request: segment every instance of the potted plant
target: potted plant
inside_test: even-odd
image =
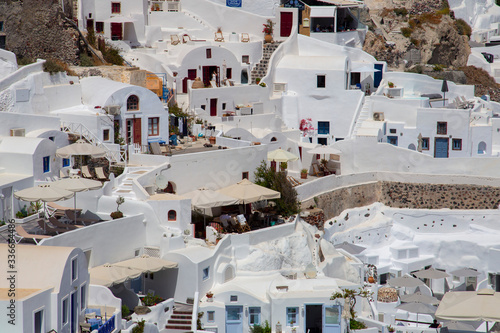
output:
[[[307,179],[308,170],[304,168],[304,169],[301,170],[301,179]]]
[[[287,168],[288,165],[287,162],[280,162],[280,171],[284,172]]]
[[[264,27],[262,32],[266,35],[264,37],[265,43],[271,43],[273,39],[272,36],[272,35],[274,28],[274,23],[269,19],[267,19],[267,23],[263,24]]]
[[[388,84],[389,88],[394,88],[395,86],[393,82],[389,81]]]
[[[116,201],[117,206],[117,210],[116,211],[111,213],[110,216],[114,219],[122,218],[123,217],[123,213],[119,210],[119,206],[125,202],[125,201],[124,197],[120,196],[119,196]]]
[[[214,296],[212,292],[210,291],[206,293],[207,301],[208,302],[213,302],[213,296]]]

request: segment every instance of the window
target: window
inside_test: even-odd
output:
[[[139,99],[136,95],[132,95],[128,97],[127,102],[127,111],[135,111],[139,110]]]
[[[329,134],[330,126],[329,122],[327,121],[318,121],[318,134],[322,134],[327,135]]]
[[[446,135],[447,133],[447,122],[438,122],[437,125],[437,134]]]
[[[176,211],[174,210],[170,210],[168,213],[168,221],[176,221]]]
[[[327,145],[328,143],[328,139],[326,138],[318,138],[317,141],[317,143],[323,145]]]
[[[452,139],[452,149],[455,150],[462,150],[462,139]]]
[[[242,179],[249,179],[249,172],[242,172]]]
[[[429,138],[422,138],[421,147],[422,145],[422,150],[429,150]]]
[[[215,311],[207,311],[207,321],[210,322],[215,322]]]
[[[0,21],[0,32],[3,31],[4,31],[4,21]]]
[[[226,71],[226,78],[228,79],[232,79],[232,68],[227,68]]]
[[[111,10],[112,14],[117,14],[121,13],[121,3],[117,2],[112,2],[111,5]]]
[[[68,158],[63,158],[62,163],[62,167],[69,167],[70,165],[70,159]]]
[[[398,137],[396,136],[388,136],[387,139],[387,143],[389,143],[389,144],[397,146],[398,144]]]
[[[326,86],[326,76],[324,75],[317,75],[317,88],[325,88]]]
[[[249,324],[252,325],[260,325],[261,321],[261,308],[259,307],[249,307]]]
[[[242,63],[249,64],[249,55],[242,55]]]
[[[110,139],[110,130],[108,129],[104,129],[103,132],[103,141],[109,141]]]
[[[76,280],[78,276],[78,273],[77,268],[78,270],[77,263],[77,258],[73,258],[71,264],[71,273],[72,281]]]
[[[222,109],[225,110],[226,108],[226,103],[222,103]]]
[[[50,156],[47,156],[43,157],[43,172],[45,173],[50,172]]]
[[[49,139],[50,140],[54,142],[55,141],[55,137],[54,136],[50,136]]]
[[[287,326],[292,327],[297,323],[297,321],[298,307],[288,307],[286,308],[287,314]]]
[[[212,54],[211,49],[207,48],[209,49],[206,49],[206,57],[207,59],[212,58]]]
[[[393,134],[394,134],[398,131],[395,129],[390,129],[390,133]]]
[[[271,142],[276,142],[277,140],[277,138],[276,137],[272,137],[270,141]]]
[[[86,306],[86,285],[82,285],[80,291],[80,296],[81,310],[84,310]]]
[[[41,329],[44,327],[44,315],[43,310],[38,310],[40,311],[35,312],[34,317],[34,321],[33,319],[34,325],[34,333],[43,333],[46,331]]]
[[[238,296],[236,295],[230,295],[230,302],[238,302]]]
[[[62,323],[63,325],[67,323],[68,321],[68,298],[65,298],[62,302]]]
[[[203,280],[207,280],[209,277],[209,273],[210,267],[207,267],[203,269]]]
[[[206,105],[200,105],[200,107],[202,110],[206,110]]]
[[[104,22],[97,22],[95,23],[96,25],[96,33],[104,33]]]
[[[486,143],[483,141],[481,141],[478,145],[478,154],[486,154]]]
[[[148,135],[151,136],[158,136],[159,134],[159,117],[155,117],[153,118],[148,118]]]

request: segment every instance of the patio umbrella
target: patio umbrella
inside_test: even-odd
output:
[[[409,303],[424,303],[431,304],[436,305],[434,304],[439,304],[439,300],[436,298],[432,296],[424,295],[420,292],[417,292],[413,294],[403,295],[400,297],[402,302]]]
[[[362,252],[366,249],[365,247],[349,243],[344,241],[344,242],[335,245],[333,246],[337,249],[342,249],[351,254],[355,254],[354,255],[358,254]]]
[[[449,321],[443,323],[443,327],[447,327],[449,330],[462,331],[476,331],[476,329],[473,325],[459,321]]]
[[[458,277],[470,277],[479,276],[480,274],[477,270],[470,268],[462,268],[449,273],[451,274]]]
[[[496,322],[500,320],[500,293],[490,289],[481,289],[477,291],[449,292],[444,295],[436,312],[436,317],[447,320],[468,321],[492,321]]]
[[[86,191],[98,189],[102,187],[102,182],[93,180],[77,177],[79,176],[73,176],[73,177],[61,179],[53,183],[53,186],[59,187],[61,188],[75,193],[74,198],[75,220],[76,225],[76,193]]]
[[[14,197],[21,200],[30,202],[43,201],[44,203],[44,213],[46,216],[46,202],[50,202],[63,200],[68,199],[74,196],[73,192],[57,187],[50,184],[44,184],[33,187],[28,188],[15,192],[14,193]]]
[[[275,199],[280,198],[281,194],[278,192],[256,184],[252,183],[248,179],[244,179],[237,183],[221,189],[217,190],[217,192],[224,194],[228,196],[236,198],[238,204],[245,204],[252,203],[258,201],[264,200]]]
[[[437,279],[449,277],[450,275],[445,272],[437,270],[433,268],[430,268],[425,270],[421,270],[413,274],[419,278],[430,279]]]
[[[396,309],[404,310],[409,312],[416,313],[417,315],[417,328],[419,323],[418,319],[418,315],[421,314],[433,314],[436,312],[437,308],[434,306],[429,304],[423,303],[414,302],[412,303],[403,303],[396,307]]]
[[[299,159],[299,157],[291,153],[280,148],[267,153],[267,158],[269,161],[284,162],[295,161]]]
[[[74,143],[70,145],[60,148],[56,150],[56,156],[64,158],[68,158],[75,155],[86,155],[94,157],[103,157],[106,155],[106,151],[102,148],[93,145],[89,143],[82,139],[79,139]]]
[[[182,195],[185,197],[191,199],[191,205],[204,210],[208,208],[224,206],[232,205],[238,203],[238,199],[210,189],[206,188],[200,188]],[[205,221],[205,214],[204,217],[204,226],[206,226]]]
[[[422,285],[424,285],[424,282],[419,279],[411,277],[411,276],[406,275],[401,277],[390,279],[386,282],[390,285],[394,287],[416,287]]]
[[[115,266],[110,264],[106,264],[89,269],[90,279],[90,283],[93,284],[102,285],[108,287],[125,282],[125,281],[139,277],[142,273],[142,270],[126,267]]]
[[[308,153],[315,154],[322,154],[324,155],[329,154],[333,154],[338,155],[342,153],[342,152],[330,146],[323,145],[318,147],[317,147],[307,151]]]

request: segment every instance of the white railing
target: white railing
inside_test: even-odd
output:
[[[198,309],[199,303],[199,292],[195,292],[194,296],[193,309],[192,316],[191,331],[196,332],[197,330]]]
[[[87,140],[92,144],[101,148],[106,151],[106,158],[111,162],[125,163],[126,159],[126,152],[119,150],[112,150],[105,144],[91,131],[87,127],[81,123],[65,122],[61,121],[61,130],[64,132],[72,133],[80,135]]]

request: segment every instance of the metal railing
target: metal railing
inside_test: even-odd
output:
[[[114,331],[115,329],[115,315],[113,315],[110,319],[105,322],[102,326],[98,328],[98,333],[110,333]]]
[[[61,121],[61,130],[64,132],[76,134],[80,135],[92,144],[101,148],[106,151],[106,158],[111,162],[124,163],[126,160],[126,151],[114,151],[110,149],[91,131],[83,124],[81,123],[65,122]]]

